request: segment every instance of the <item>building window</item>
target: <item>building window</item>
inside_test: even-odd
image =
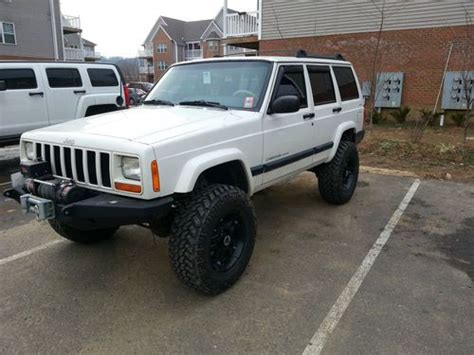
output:
[[[16,44],[16,40],[15,27],[13,23],[1,22],[0,23],[0,43],[5,44]]]
[[[213,51],[215,52],[219,51],[219,41],[213,40],[212,41],[208,41],[208,47],[209,51]]]
[[[157,51],[159,53],[166,53],[167,51],[167,45],[162,43],[161,42],[158,46]]]
[[[159,70],[162,71],[166,70],[167,69],[167,65],[165,61],[159,61],[158,66],[159,66]]]

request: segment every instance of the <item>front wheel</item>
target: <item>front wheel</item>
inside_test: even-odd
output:
[[[54,219],[48,221],[53,230],[61,236],[71,241],[82,244],[93,244],[111,238],[118,228],[119,227],[96,230],[88,231],[83,231],[66,225]]]
[[[357,185],[359,170],[359,158],[357,148],[353,142],[347,141],[341,141],[335,156],[331,162],[319,167],[317,171],[319,191],[324,200],[329,203],[337,205],[341,205],[350,201]]]
[[[178,209],[172,225],[169,246],[169,253],[172,268],[180,280],[190,287],[204,294],[215,295],[224,291],[233,285],[240,277],[248,265],[254,247],[256,231],[256,220],[253,205],[246,193],[235,187],[226,185],[214,184],[197,190],[187,199],[183,201]]]

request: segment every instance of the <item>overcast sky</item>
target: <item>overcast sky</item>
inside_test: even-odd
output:
[[[130,1],[108,0],[61,0],[62,13],[68,15],[79,15],[81,19],[81,24],[83,31],[83,37],[98,44],[97,50],[104,56],[117,56],[134,57],[157,19],[161,15],[186,20],[197,20],[213,18],[223,5],[224,0],[207,0],[203,1],[193,0],[138,0]],[[229,0],[229,7],[239,11],[253,11],[257,9],[257,0]]]

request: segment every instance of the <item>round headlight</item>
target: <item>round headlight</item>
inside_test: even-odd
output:
[[[34,144],[31,142],[25,142],[25,146],[24,144],[26,158],[29,160],[34,160]]]
[[[130,157],[122,157],[122,173],[125,178],[133,180],[140,181],[141,179],[141,171],[140,167],[139,160],[138,158]]]

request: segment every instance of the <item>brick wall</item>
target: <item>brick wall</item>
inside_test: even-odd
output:
[[[164,31],[160,30],[157,34],[153,40],[153,59],[155,74],[155,81],[159,80],[166,71],[160,71],[159,66],[160,61],[165,61],[168,67],[175,62],[175,46],[173,41],[169,39],[169,38]],[[163,53],[158,53],[158,47],[160,43],[162,44],[166,44],[167,48],[167,52]]]
[[[384,31],[381,36],[379,61],[376,66],[378,72],[405,72],[402,103],[414,108],[427,107],[433,108],[441,82],[450,44],[455,43],[449,67],[450,71],[466,70],[466,56],[462,54],[462,50],[469,49],[472,57],[472,41],[468,40],[469,36],[474,30],[474,26],[463,26],[408,30]],[[342,53],[345,58],[353,63],[359,76],[360,81],[370,80],[378,39],[378,33],[357,33],[314,37],[296,38],[281,40],[268,40],[260,42],[260,55],[294,55],[300,47],[310,53],[327,54]]]
[[[222,55],[223,49],[222,51],[221,41],[217,41],[218,43],[218,49],[217,51],[211,50],[209,48],[209,41],[204,41],[201,43],[203,50],[203,57],[206,58],[211,58],[217,55]]]

